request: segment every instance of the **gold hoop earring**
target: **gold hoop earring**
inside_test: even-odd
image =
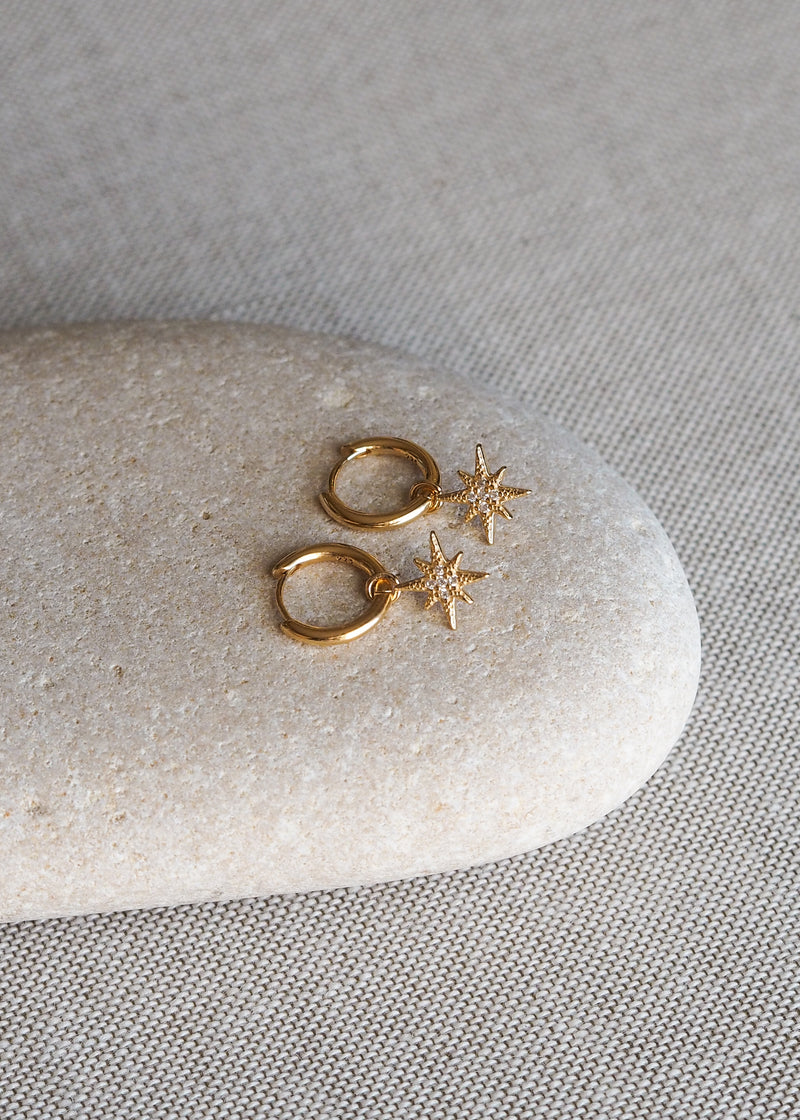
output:
[[[360,442],[343,445],[340,450],[342,456],[331,471],[327,490],[320,495],[320,501],[326,512],[335,520],[351,528],[378,529],[388,529],[407,524],[436,506],[440,492],[440,473],[436,462],[424,449],[409,441],[392,437],[373,437]],[[423,474],[423,480],[415,484],[410,490],[408,503],[398,510],[387,513],[370,514],[346,505],[336,493],[336,484],[341,471],[347,463],[373,454],[396,455],[410,459],[419,467]]]
[[[272,568],[272,576],[277,580],[276,601],[282,619],[281,630],[299,641],[324,645],[341,644],[363,636],[377,624],[403,591],[423,592],[427,595],[426,610],[438,602],[447,616],[451,629],[456,630],[456,605],[459,600],[470,604],[474,601],[464,588],[470,584],[486,577],[488,573],[461,569],[462,552],[449,559],[445,556],[436,534],[432,532],[430,536],[431,561],[415,558],[415,563],[422,573],[421,577],[402,583],[397,575],[386,570],[379,560],[363,550],[341,542],[317,545],[289,553]],[[302,622],[291,615],[284,602],[284,586],[288,577],[305,567],[325,561],[354,565],[367,575],[364,587],[367,606],[353,621],[337,626],[320,626]]]
[[[497,514],[509,520],[513,517],[504,503],[530,494],[530,490],[502,485],[506,466],[493,473],[488,470],[482,446],[476,445],[474,476],[462,470],[458,473],[464,485],[461,490],[445,492],[440,485],[440,471],[433,457],[416,443],[395,437],[375,437],[341,447],[341,457],[331,471],[327,490],[320,495],[320,502],[325,510],[334,520],[351,528],[370,529],[388,529],[404,525],[424,514],[436,510],[444,503],[465,504],[467,508],[465,522],[478,516],[489,544],[494,542],[494,519]],[[338,477],[345,464],[372,454],[398,455],[411,459],[421,470],[424,477],[410,488],[408,503],[399,509],[388,513],[371,514],[346,505],[335,492]]]

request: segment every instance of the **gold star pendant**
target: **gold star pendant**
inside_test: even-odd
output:
[[[504,502],[531,494],[529,490],[500,485],[507,467],[503,467],[495,473],[489,473],[481,444],[476,447],[475,475],[462,471],[457,472],[465,485],[464,489],[442,494],[439,501],[463,504],[468,506],[465,521],[469,521],[478,515],[483,526],[488,543],[493,544],[495,514],[499,514],[510,521],[512,513],[505,507]]]
[[[416,558],[414,561],[423,574],[420,578],[400,585],[398,590],[410,590],[426,593],[428,597],[424,605],[427,610],[436,603],[440,603],[448,618],[451,629],[456,630],[456,604],[459,599],[469,604],[473,603],[473,599],[464,589],[466,585],[484,578],[490,573],[461,570],[460,565],[464,553],[460,552],[451,559],[446,558],[435,533],[431,531],[430,538],[431,561],[427,561]]]

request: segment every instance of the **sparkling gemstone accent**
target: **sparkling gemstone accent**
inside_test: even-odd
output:
[[[442,596],[446,599],[452,598],[453,594],[458,590],[459,584],[458,578],[451,573],[446,572],[444,568],[438,566],[434,571],[424,582],[424,586],[429,590]]]
[[[471,475],[463,470],[458,472],[465,486],[462,490],[441,494],[440,501],[462,503],[468,506],[466,521],[478,517],[481,522],[488,542],[493,544],[494,534],[494,521],[496,514],[510,520],[511,514],[504,504],[510,500],[526,496],[531,492],[529,490],[501,485],[506,467],[493,473],[488,470],[481,445],[477,445],[475,473]]]
[[[472,600],[466,589],[467,585],[477,580],[485,578],[487,573],[464,570],[460,568],[462,554],[458,553],[451,560],[446,557],[435,533],[431,533],[431,561],[426,561],[415,557],[415,563],[424,576],[400,585],[400,590],[424,591],[428,597],[425,607],[429,608],[438,602],[448,616],[449,623],[452,629],[456,628],[455,610],[458,599],[469,604]]]

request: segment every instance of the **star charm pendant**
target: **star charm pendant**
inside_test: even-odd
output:
[[[507,467],[503,467],[495,473],[489,472],[480,443],[476,448],[475,474],[471,475],[463,471],[457,471],[464,484],[464,489],[442,494],[439,501],[463,504],[468,506],[465,521],[469,521],[478,515],[483,526],[488,543],[493,544],[495,514],[499,514],[510,521],[512,513],[505,507],[504,502],[531,494],[529,490],[500,485]]]
[[[473,603],[473,599],[465,590],[466,585],[486,577],[490,573],[461,570],[460,565],[463,553],[459,552],[451,559],[446,558],[435,533],[431,531],[430,538],[431,561],[427,561],[415,558],[414,562],[423,573],[418,579],[400,584],[398,590],[409,590],[426,593],[428,597],[424,605],[427,610],[436,603],[440,604],[447,615],[451,629],[456,630],[456,604],[459,599],[469,604]]]

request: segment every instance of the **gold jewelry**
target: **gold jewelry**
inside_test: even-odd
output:
[[[386,529],[406,524],[438,505],[440,474],[437,464],[425,450],[410,441],[391,437],[375,437],[356,443],[343,445],[340,449],[342,456],[332,469],[326,491],[320,495],[320,502],[327,513],[335,520],[351,528]],[[370,514],[345,505],[337,495],[335,489],[339,474],[346,463],[373,454],[394,454],[409,458],[417,464],[422,471],[424,479],[411,487],[408,503],[399,510],[385,514]]]
[[[505,466],[492,474],[487,467],[482,447],[479,443],[476,447],[475,472],[474,476],[459,470],[458,473],[464,485],[464,489],[440,495],[440,501],[463,504],[469,507],[464,521],[468,522],[476,516],[480,518],[488,543],[492,545],[494,534],[494,516],[499,514],[508,520],[512,520],[512,513],[503,505],[507,501],[529,495],[531,490],[500,485],[506,470]]]
[[[492,473],[488,470],[481,445],[477,444],[475,474],[458,471],[465,488],[446,493],[441,489],[439,468],[432,456],[417,444],[394,437],[376,437],[342,446],[340,459],[331,470],[327,490],[320,495],[320,502],[327,513],[335,520],[351,528],[386,529],[403,525],[426,513],[437,509],[445,502],[468,505],[465,521],[479,517],[489,544],[494,542],[494,518],[497,513],[510,520],[513,516],[503,503],[530,494],[529,490],[500,485],[507,467]],[[408,503],[399,510],[387,513],[370,514],[345,505],[336,493],[336,483],[344,464],[371,454],[394,454],[409,458],[418,465],[424,477],[410,488]]]
[[[446,557],[434,532],[430,533],[431,561],[415,559],[415,563],[424,575],[401,584],[398,576],[386,570],[376,558],[359,548],[340,542],[318,545],[292,552],[274,566],[271,573],[277,581],[276,592],[277,605],[283,619],[281,630],[300,641],[329,645],[351,641],[365,634],[381,620],[389,607],[404,590],[426,593],[425,610],[439,602],[447,616],[451,629],[456,630],[456,604],[459,599],[470,604],[474,601],[464,588],[469,584],[486,577],[489,573],[463,570],[460,566],[463,553],[459,552],[451,560]],[[364,591],[369,604],[354,621],[338,626],[319,626],[301,622],[290,614],[284,603],[283,590],[286,578],[302,568],[325,560],[353,565],[367,574]]]

